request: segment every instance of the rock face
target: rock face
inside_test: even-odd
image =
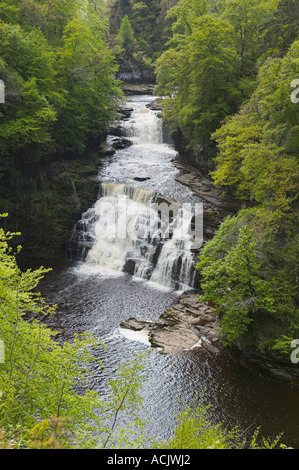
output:
[[[18,229],[21,233],[21,237],[16,237],[15,242],[23,247],[19,257],[28,259],[40,257],[42,263],[47,260],[61,259],[65,252],[66,246],[71,235],[72,228],[81,216],[97,199],[99,188],[97,178],[99,163],[99,153],[85,154],[84,158],[80,157],[69,158],[65,156],[47,163],[42,162],[38,163],[28,177],[24,177],[22,185],[22,195],[21,199],[12,188],[6,187],[6,196],[14,205],[14,211],[10,210],[7,222]],[[38,213],[38,230],[36,225],[37,215]],[[32,184],[37,190],[32,192]]]
[[[194,149],[190,149],[189,144],[182,132],[178,129],[172,133],[172,137],[174,141],[176,149],[178,152],[183,163],[191,166],[200,171],[201,175],[208,176],[210,172],[214,170],[214,159],[216,152],[216,148],[215,144],[210,143],[209,145],[202,143],[199,136],[197,147]]]
[[[153,95],[154,90],[155,86],[154,84],[138,84],[130,83],[126,82],[122,87],[123,91],[124,91],[125,95],[129,96],[132,95]]]
[[[135,84],[141,84],[152,83],[155,79],[154,67],[150,67],[143,61],[141,57],[138,59],[132,56],[124,56],[119,59],[119,69],[116,75],[116,78],[124,82]]]
[[[155,322],[141,322],[133,318],[121,324],[120,327],[136,331],[142,331],[147,334],[152,347],[156,348],[160,353],[171,354],[184,350],[196,347],[205,347],[213,349],[219,344],[218,329],[219,325],[213,308],[204,303],[200,303],[197,298],[199,294],[193,293],[183,294],[177,305],[173,306],[160,316],[159,320]]]
[[[239,201],[233,198],[233,196],[224,194],[223,190],[215,187],[209,177],[205,176],[197,169],[192,166],[189,166],[177,159],[173,161],[175,165],[180,171],[180,173],[176,178],[177,181],[184,185],[189,187],[194,193],[212,205],[216,209],[226,216],[241,209],[244,204],[244,201]]]
[[[124,137],[114,135],[110,134],[112,135],[108,135],[105,143],[102,147],[101,151],[103,156],[107,156],[114,155],[118,149],[124,149],[132,145],[132,142]]]
[[[247,201],[237,201],[232,195],[224,193],[223,189],[216,188],[209,176],[204,176],[198,168],[197,170],[194,166],[188,165],[179,156],[173,160],[174,165],[181,171],[176,178],[176,181],[188,187],[200,198],[204,201],[203,228],[203,237],[205,242],[211,239],[220,225],[228,216],[236,214],[242,207],[248,207],[252,204]]]
[[[122,149],[126,148],[132,145],[132,142],[124,137],[112,136],[114,135],[108,135],[107,139],[106,140],[106,145],[107,145],[115,149],[115,150]]]
[[[150,177],[146,176],[137,176],[133,178],[135,181],[143,182],[151,179]]]
[[[241,363],[246,367],[254,367],[260,370],[265,371],[273,377],[281,381],[291,383],[293,387],[299,389],[299,369],[298,364],[292,364],[290,359],[289,362],[284,361],[278,356],[267,354],[265,354],[248,349],[243,350],[240,359]]]

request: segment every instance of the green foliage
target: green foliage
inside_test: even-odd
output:
[[[244,345],[249,344],[262,350],[278,352],[284,356],[289,356],[291,340],[287,347],[285,338],[297,338],[299,331],[298,294],[295,289],[298,284],[298,236],[296,228],[298,221],[298,203],[297,199],[298,179],[298,119],[297,104],[291,100],[292,82],[299,72],[298,65],[299,42],[295,41],[283,58],[268,58],[259,70],[256,89],[250,98],[234,116],[227,118],[223,125],[211,136],[218,143],[218,153],[215,160],[216,168],[212,174],[215,184],[223,188],[227,187],[239,199],[251,200],[256,205],[254,209],[240,212],[237,217],[228,219],[220,228],[214,239],[204,248],[198,268],[202,269],[204,281],[203,286],[207,297],[214,300],[221,314],[221,321],[223,333],[228,342]],[[248,276],[254,266],[248,267],[244,266],[244,254],[235,236],[247,225],[255,232],[255,247],[248,243],[256,257],[255,273],[258,289],[254,289],[254,302],[248,298],[241,279],[235,277],[230,265],[231,257],[236,255],[235,270],[239,265],[240,273],[246,272]],[[231,289],[227,295],[227,287]]]
[[[163,448],[168,449],[226,449],[230,448],[229,433],[223,430],[220,425],[212,425],[207,416],[208,407],[199,407],[194,410],[187,408],[182,411],[177,417],[178,424],[174,430],[172,438],[167,442],[159,445]]]
[[[262,38],[265,33],[265,25],[272,17],[275,6],[273,2],[256,0],[226,0],[221,14],[222,17],[228,20],[234,29],[235,41],[237,51],[240,58],[240,71],[242,75],[249,75],[256,72],[257,61],[258,57],[258,45],[261,44]]]
[[[174,430],[173,435],[167,442],[156,444],[155,448],[172,449],[223,449],[286,449],[287,447],[281,443],[281,436],[277,436],[272,440],[266,439],[259,435],[260,432],[259,427],[251,437],[245,438],[242,432],[239,428],[235,428],[230,431],[224,428],[219,424],[212,424],[208,416],[209,407],[199,406],[194,409],[186,406],[181,413],[177,416],[177,425]]]
[[[116,82],[112,75],[115,69],[112,65],[112,57],[106,48],[103,41],[103,34],[95,23],[94,28],[81,20],[74,20],[68,24],[63,33],[61,46],[58,52],[57,66],[60,78],[59,84],[65,94],[65,104],[60,110],[60,114],[55,127],[56,140],[60,149],[69,148],[76,152],[83,153],[88,139],[95,138],[105,131],[109,122],[114,118],[117,100],[120,94],[116,86]]]
[[[179,127],[193,148],[198,144],[199,139],[208,142],[211,134],[225,117],[235,110],[239,99],[236,93],[238,64],[239,60],[234,47],[233,30],[228,22],[211,15],[205,15],[195,18],[190,32],[184,36],[177,34],[174,38],[177,44],[163,54],[157,61],[157,78],[158,84],[156,92],[168,98],[163,103],[166,119],[170,124],[172,129]]]
[[[151,60],[155,53],[159,55],[161,48],[162,50],[167,39],[163,36],[168,33],[164,29],[164,22],[163,15],[161,16],[162,3],[161,0],[145,0],[143,1],[135,0],[130,1],[131,6],[130,19],[135,35],[137,44],[140,51],[143,51]]]
[[[134,32],[134,52],[144,56],[150,62],[160,56],[171,33],[171,27],[172,21],[166,14],[178,0],[146,0],[142,1],[136,0],[111,0],[109,5],[110,13],[110,28],[111,40],[115,45],[119,45],[119,33],[123,20],[127,16]]]
[[[256,257],[256,244],[253,238],[253,232],[248,226],[244,226],[240,229],[238,240],[235,246],[231,248],[225,256],[212,262],[202,270],[202,287],[205,293],[203,300],[211,301],[215,304],[216,310],[220,314],[222,331],[226,344],[246,343],[246,339],[251,336],[249,334],[250,326],[257,316],[262,314],[263,310],[271,313],[274,301],[268,293],[269,289],[269,284],[261,278],[260,271],[260,267]]]
[[[0,79],[5,83],[5,103],[0,105],[0,194],[3,209],[9,210],[14,226],[22,230],[23,236],[27,238],[27,229],[35,224],[38,217],[42,227],[39,243],[51,250],[61,250],[65,242],[66,231],[78,215],[78,202],[73,204],[73,187],[65,184],[63,171],[57,169],[56,161],[63,158],[75,161],[84,155],[83,166],[91,151],[99,153],[99,146],[104,137],[110,122],[114,120],[122,94],[115,76],[117,68],[115,59],[107,45],[108,21],[104,0],[97,0],[82,2],[78,0],[13,0],[9,2],[0,2]],[[29,237],[29,244],[34,244],[35,234]],[[57,181],[60,172],[60,186]]]
[[[132,49],[134,45],[134,36],[133,29],[132,29],[130,21],[127,15],[126,15],[122,21],[119,33],[119,39],[120,45],[124,50],[128,51],[132,50]]]
[[[299,336],[298,285],[299,240],[298,235],[298,104],[291,101],[292,81],[298,77],[298,2],[294,0],[178,0],[120,0],[110,8],[118,13],[111,21],[115,42],[128,54],[146,64],[157,58],[157,93],[167,98],[162,101],[165,116],[171,131],[180,131],[194,151],[199,144],[217,142],[218,149],[213,176],[215,184],[232,191],[237,198],[251,201],[254,207],[226,219],[213,238],[203,248],[198,265],[202,277],[203,299],[213,302],[219,314],[223,342],[289,356],[291,340]],[[114,76],[117,69],[114,58],[107,46],[108,22],[105,2],[101,0],[11,0],[0,3],[0,77],[5,83],[5,105],[0,108],[0,177],[8,180],[17,198],[23,192],[24,182],[39,160],[50,160],[53,154],[69,152],[83,155],[89,143],[97,140],[114,118],[121,94]],[[142,378],[139,358],[131,364],[124,364],[109,384],[111,393],[106,401],[89,390],[79,396],[74,389],[79,382],[86,386],[93,348],[104,347],[92,336],[75,337],[72,344],[57,345],[54,333],[45,326],[43,318],[54,312],[37,292],[38,281],[48,272],[43,268],[21,272],[8,243],[14,234],[0,230],[0,337],[5,342],[6,362],[0,365],[1,388],[0,405],[0,447],[22,447],[43,448],[70,447],[105,448],[146,446],[136,411],[141,404],[139,391]],[[172,438],[165,448],[243,448],[237,436],[209,423],[204,408],[194,411],[185,409]],[[46,215],[45,231],[56,230],[50,224],[64,208],[47,187],[43,193],[32,183],[32,206],[38,208],[31,220],[39,220],[38,210]],[[63,174],[54,181],[58,185],[69,184],[72,203],[79,207],[73,176],[68,175],[66,184]],[[278,441],[258,443],[256,432],[248,448],[274,448]],[[10,208],[15,204],[1,193],[1,203]],[[50,194],[57,205],[54,210],[47,202]]]
[[[235,217],[228,217],[211,240],[202,249],[197,267],[201,274],[204,299],[213,302],[220,316],[221,332],[225,344],[237,344],[241,349],[249,345],[265,352],[275,351],[289,358],[291,340],[287,348],[284,338],[297,338],[299,331],[299,321],[298,298],[297,294],[299,241],[296,232],[296,222],[291,214],[289,219],[283,218],[279,224],[269,225],[263,210],[256,208],[242,211]]]
[[[50,153],[70,151],[77,153],[83,153],[89,141],[102,135],[110,121],[114,119],[120,90],[114,76],[116,70],[113,57],[105,44],[107,32],[107,20],[104,15],[100,18],[99,13],[103,13],[103,1],[81,3],[76,0],[67,1],[61,0],[51,2],[41,1],[15,0],[9,9],[5,2],[0,11],[0,77],[6,85],[6,105],[1,108],[1,136],[0,155],[10,165],[25,166],[41,158],[45,159]]]
[[[270,54],[277,57],[281,57],[285,55],[294,41],[298,39],[299,23],[298,19],[299,17],[299,6],[297,0],[273,0],[272,2],[275,6],[272,17],[269,18],[265,25],[263,34],[264,40],[260,47],[262,54],[262,58],[266,57]]]
[[[139,355],[115,370],[109,381],[105,400],[87,387],[92,362],[98,369],[103,365],[95,358],[94,351],[104,346],[93,336],[86,333],[80,336],[76,335],[71,343],[59,343],[55,340],[56,332],[51,330],[45,325],[44,318],[55,313],[55,306],[48,306],[37,289],[40,280],[49,270],[42,267],[36,270],[21,271],[17,265],[16,258],[8,244],[17,233],[6,233],[0,227],[0,337],[5,347],[5,362],[0,364],[0,448],[63,449],[95,448],[100,449],[147,448],[148,444],[143,432],[144,422],[140,421],[139,412],[143,404],[140,392],[141,384],[146,380],[145,355]],[[248,447],[239,430],[226,431],[220,424],[212,425],[207,415],[208,407],[199,406],[194,411],[186,407],[177,418],[178,423],[171,438],[165,443],[157,440],[152,448],[177,449],[227,449]],[[252,248],[249,230],[245,229],[241,233],[239,248],[251,255],[252,272],[250,278],[245,274],[242,280],[244,288],[248,290],[248,281],[255,283],[255,260],[249,247],[244,247],[247,240]],[[250,442],[250,448],[276,448],[279,442],[278,438],[271,442],[264,439],[259,443],[257,431]],[[80,385],[80,393],[76,391]]]
[[[208,13],[208,0],[193,0],[189,1],[185,0],[181,0],[168,11],[168,17],[176,19],[172,27],[173,33],[184,36],[192,34],[192,33],[196,27],[196,23],[198,18]]]
[[[297,185],[298,163],[296,157],[296,150],[298,146],[298,115],[295,103],[291,101],[291,84],[295,76],[299,73],[298,62],[299,44],[297,40],[293,45],[288,54],[282,59],[271,59],[260,69],[257,88],[248,102],[239,113],[232,117],[219,129],[213,135],[219,146],[219,152],[216,159],[217,168],[213,175],[216,184],[233,187],[236,195],[242,198],[249,198],[263,204],[272,210],[283,211],[287,210],[294,200]]]
[[[0,429],[4,430],[8,439],[13,441],[16,447],[38,446],[45,448],[58,442],[60,447],[95,447],[100,440],[107,446],[114,442],[124,445],[129,434],[129,427],[133,425],[136,433],[138,421],[133,419],[136,409],[133,405],[140,402],[139,391],[143,377],[138,373],[142,366],[142,358],[138,358],[129,365],[123,365],[118,372],[118,376],[110,380],[110,397],[104,400],[96,393],[87,389],[87,378],[90,373],[90,362],[102,364],[95,359],[93,350],[104,347],[90,334],[75,335],[73,342],[60,345],[55,340],[56,333],[48,329],[43,321],[46,316],[54,313],[55,308],[47,305],[36,288],[40,280],[48,270],[42,267],[34,271],[30,270],[23,272],[17,266],[16,259],[8,245],[9,240],[16,234],[6,233],[0,228],[0,336],[5,346],[5,362],[0,365],[1,390],[0,405]],[[79,384],[87,390],[80,394],[75,390]],[[119,423],[119,419],[125,412],[127,421]]]
[[[143,401],[139,392],[141,383],[146,380],[145,365],[144,361],[145,356],[139,355],[138,357],[122,365],[115,373],[109,382],[109,386],[110,392],[108,397],[105,401],[105,421],[101,435],[96,447],[99,448],[143,448],[146,442],[145,437],[143,433],[145,422],[139,419],[139,413],[143,406]],[[125,410],[125,416],[122,415]]]
[[[6,24],[0,30],[0,38],[1,74],[6,85],[6,95],[5,106],[2,106],[0,154],[9,156],[13,163],[16,152],[31,145],[34,152],[37,143],[41,150],[45,151],[51,140],[51,127],[56,118],[56,112],[51,102],[52,87],[51,82],[55,76],[53,55],[45,40],[38,32],[24,33],[19,25],[13,25]]]
[[[233,115],[252,94],[256,86],[256,78],[260,64],[265,65],[259,74],[272,68],[271,64],[262,64],[265,60],[281,54],[281,50],[275,50],[273,44],[274,37],[277,44],[282,39],[286,53],[298,35],[297,5],[291,0],[273,0],[269,1],[249,0],[227,0],[222,2],[190,1],[180,0],[169,12],[167,16],[175,20],[172,27],[173,36],[168,43],[168,48],[157,62],[157,93],[167,98],[163,103],[164,113],[171,131],[181,131],[191,148],[195,150],[199,144],[209,144],[211,135],[221,124],[226,117]],[[289,89],[290,84],[281,88],[282,83],[277,83],[273,64],[273,78],[269,76],[268,84],[283,90]],[[296,138],[293,132],[288,132],[290,146],[296,147]],[[281,108],[276,106],[277,95],[270,102],[279,113]],[[293,69],[293,80],[297,72]],[[253,127],[249,132],[256,132]],[[259,122],[255,129],[259,130]]]

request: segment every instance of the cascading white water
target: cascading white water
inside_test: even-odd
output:
[[[193,214],[181,208],[178,213],[173,222],[173,230],[171,239],[164,244],[158,260],[157,266],[152,275],[151,280],[160,284],[172,287],[175,281],[179,290],[193,285],[195,276],[194,265],[194,260],[191,249],[192,249],[192,240],[190,236],[190,227],[192,220]]]
[[[162,144],[163,140],[162,133],[162,120],[157,118],[157,115],[153,111],[146,109],[137,110],[132,113],[130,120],[123,123],[123,128],[127,136],[130,137],[134,145],[145,145],[149,144],[151,145]]]
[[[156,194],[152,192],[136,187],[119,184],[106,183],[102,185],[102,195],[94,206],[85,213],[79,225],[80,239],[84,248],[81,253],[86,254],[84,268],[98,268],[104,273],[128,272],[136,277],[154,282],[159,285],[178,290],[184,290],[192,287],[194,280],[194,260],[192,252],[192,240],[190,234],[190,227],[192,214],[181,208],[172,220],[165,224],[165,220],[161,220],[161,215],[158,211],[159,205],[155,204]]]
[[[138,265],[150,262],[151,242],[150,235],[152,226],[157,223],[158,216],[150,207],[150,202],[154,199],[155,193],[144,190],[140,188],[117,184],[107,184],[102,185],[102,197],[98,200],[93,209],[94,213],[89,211],[91,218],[96,221],[93,227],[93,231],[95,235],[95,241],[86,258],[86,263],[92,265],[97,265],[109,271],[122,271],[127,261],[131,259],[131,264]]]
[[[83,215],[82,219],[75,228],[72,239],[76,248],[69,250],[77,253],[77,258],[83,258],[85,271],[97,267],[102,273],[116,273],[127,272],[139,278],[151,281],[158,285],[177,290],[185,290],[193,286],[194,280],[194,258],[191,250],[192,246],[192,240],[190,235],[191,213],[182,208],[165,221],[155,203],[157,199],[156,192],[131,185],[107,182],[101,185],[100,197],[96,204]],[[146,109],[136,109],[129,120],[122,123],[123,129],[132,142],[132,149],[137,149],[138,159],[152,151],[159,155],[160,148],[164,149],[162,134],[162,122],[154,111]]]

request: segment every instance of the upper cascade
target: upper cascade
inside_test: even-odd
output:
[[[135,110],[132,114],[130,120],[124,121],[122,125],[125,133],[127,137],[131,139],[134,145],[158,145],[163,143],[163,124],[162,119],[157,118],[157,113],[149,109],[141,109],[139,110]]]

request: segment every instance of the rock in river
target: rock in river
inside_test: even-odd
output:
[[[166,354],[170,354],[195,347],[206,347],[214,350],[219,340],[218,333],[219,324],[213,308],[204,303],[199,302],[197,293],[189,293],[182,296],[177,304],[173,306],[160,316],[159,320],[154,322],[145,322],[139,321],[135,318],[131,318],[121,324],[122,328],[129,329],[135,331],[142,331],[147,334],[152,347],[156,347],[159,352]]]

